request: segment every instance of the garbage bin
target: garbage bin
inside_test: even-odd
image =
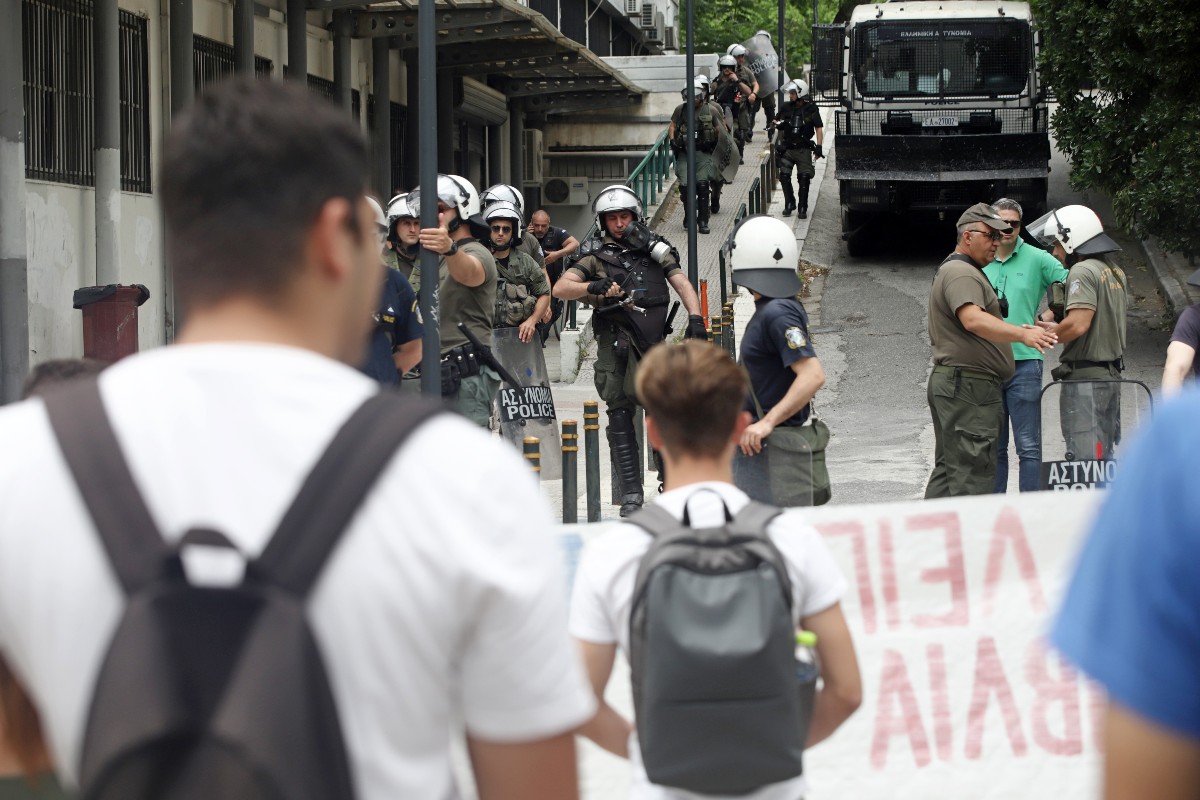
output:
[[[85,287],[75,291],[73,297],[73,307],[83,311],[83,340],[85,357],[111,363],[138,351],[138,307],[149,299],[150,293],[144,285],[112,285]]]

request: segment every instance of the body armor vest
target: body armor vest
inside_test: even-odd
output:
[[[706,102],[694,110],[695,120],[698,131],[697,143],[703,145],[716,145],[717,139],[716,120],[711,106]],[[679,141],[686,143],[688,133],[687,126],[686,103],[680,106],[676,130],[676,136]]]
[[[510,254],[509,258],[496,260],[498,273],[496,305],[493,327],[507,327],[518,326],[532,314],[537,300],[526,285],[515,281],[516,270],[510,267],[510,260],[516,256]]]
[[[814,115],[819,119],[819,113],[814,105],[807,103],[789,103],[784,104],[781,115],[782,119],[782,128],[785,146],[790,149],[803,146],[812,139],[815,133]]]
[[[604,262],[605,275],[617,282],[638,308],[645,309],[643,314],[620,306],[618,300],[610,298],[603,300],[598,311],[600,318],[608,320],[629,332],[638,350],[643,353],[653,345],[663,341],[669,300],[669,288],[663,267],[654,261],[646,251],[625,249],[614,243],[591,240],[595,248],[589,253]]]

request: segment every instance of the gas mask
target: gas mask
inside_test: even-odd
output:
[[[670,246],[642,223],[635,220],[626,229],[622,241],[632,249],[646,251],[655,262],[661,264],[670,253]]]

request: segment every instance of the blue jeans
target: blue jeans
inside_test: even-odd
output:
[[[1019,461],[1018,471],[1020,491],[1037,491],[1040,486],[1041,452],[1040,425],[1040,398],[1043,376],[1043,361],[1039,359],[1025,359],[1016,361],[1014,374],[1003,386],[1003,421],[997,446],[998,454],[995,488],[996,493],[1007,492],[1009,432],[1010,421]]]

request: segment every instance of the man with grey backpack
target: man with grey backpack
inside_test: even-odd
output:
[[[569,627],[579,646],[601,710],[580,732],[608,751],[632,760],[632,798],[675,800],[735,795],[753,800],[797,800],[807,793],[802,751],[831,735],[861,703],[861,680],[853,644],[839,603],[846,584],[818,533],[796,513],[753,501],[732,484],[731,457],[750,419],[742,407],[749,388],[746,375],[727,353],[707,343],[690,341],[653,348],[642,363],[635,390],[647,413],[645,434],[666,463],[666,487],[655,503],[586,545],[575,580]],[[618,649],[631,663],[635,718],[631,724],[603,700]],[[798,630],[814,644],[823,684],[815,691],[797,651]]]

